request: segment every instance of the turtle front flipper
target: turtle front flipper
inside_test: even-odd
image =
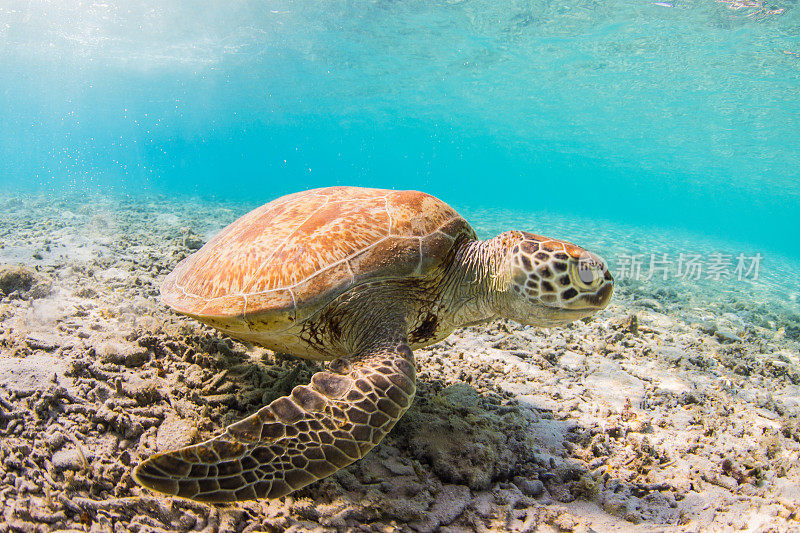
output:
[[[143,486],[164,493],[206,502],[224,502],[262,498],[278,498],[327,476],[359,459],[383,439],[411,404],[415,390],[415,371],[412,352],[406,342],[389,346],[378,346],[348,360],[337,360],[330,371],[319,372],[312,377],[310,385],[296,386],[289,396],[279,398],[249,417],[228,427],[222,435],[203,443],[152,456],[135,469],[133,476]]]

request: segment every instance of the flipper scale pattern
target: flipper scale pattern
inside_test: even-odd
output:
[[[321,371],[313,376],[310,384],[295,387],[290,395],[277,399],[254,414],[228,427],[222,435],[199,444],[152,456],[135,469],[134,477],[143,486],[172,495],[213,503],[262,498],[278,498],[327,476],[359,459],[383,439],[411,404],[416,388],[413,354],[405,342],[392,346],[379,346],[343,363],[333,364],[331,368],[342,372]]]

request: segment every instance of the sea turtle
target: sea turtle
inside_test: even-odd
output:
[[[281,497],[357,461],[382,440],[409,407],[416,390],[413,350],[441,341],[459,327],[503,317],[531,326],[559,326],[591,315],[609,304],[614,280],[601,259],[572,244],[521,231],[510,231],[481,242],[465,219],[443,201],[422,192],[343,187],[329,187],[290,194],[251,211],[221,231],[197,252],[183,260],[165,279],[160,291],[164,302],[178,312],[219,329],[234,338],[307,359],[331,361],[325,370],[314,374],[309,385],[301,385],[206,442],[151,456],[136,468],[133,475],[141,485],[164,493],[209,502]]]

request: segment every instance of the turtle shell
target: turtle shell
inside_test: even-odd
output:
[[[443,263],[458,237],[475,238],[474,231],[458,213],[439,199],[421,192],[342,187],[330,187],[291,194],[277,199],[248,213],[225,228],[194,254],[181,261],[165,279],[161,288],[162,301],[177,311],[227,331],[282,331],[303,320],[354,285],[375,280],[428,275]]]

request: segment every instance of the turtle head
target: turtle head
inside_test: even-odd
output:
[[[505,241],[505,260],[501,262],[502,277],[509,281],[502,285],[496,305],[498,314],[527,325],[548,327],[561,325],[590,316],[609,305],[613,290],[613,279],[604,261],[599,257],[571,243],[524,232],[508,232]]]

